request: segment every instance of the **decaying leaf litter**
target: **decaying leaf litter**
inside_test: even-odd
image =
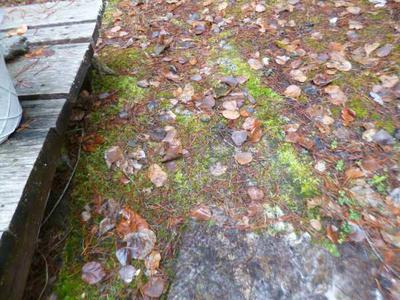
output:
[[[83,118],[86,133],[81,142],[84,151],[72,196],[77,205],[72,235],[67,242],[62,269],[56,291],[60,297],[117,298],[132,296],[147,298],[165,297],[173,277],[173,265],[186,222],[190,218],[203,222],[215,222],[212,208],[222,208],[243,231],[264,230],[280,235],[274,223],[284,221],[300,232],[308,232],[315,242],[335,255],[340,255],[336,245],[343,243],[358,243],[382,261],[381,273],[377,275],[377,285],[383,295],[399,296],[399,215],[400,211],[399,142],[400,53],[399,44],[400,4],[396,1],[286,1],[270,3],[262,1],[167,1],[112,1],[108,6],[97,51],[99,61],[113,71],[104,73],[100,67],[93,74],[94,95],[87,96],[90,107]]]

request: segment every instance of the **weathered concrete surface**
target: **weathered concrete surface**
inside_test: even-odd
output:
[[[375,277],[377,270],[377,264],[368,253],[356,246],[348,245],[340,247],[341,257],[337,258],[333,257],[323,248],[313,244],[307,234],[297,238],[294,233],[274,237],[270,235],[265,231],[256,233],[245,232],[235,229],[225,229],[221,226],[192,222],[185,235],[176,268],[176,277],[171,287],[168,300],[197,299],[253,299],[331,299],[350,300],[384,299],[375,285]]]

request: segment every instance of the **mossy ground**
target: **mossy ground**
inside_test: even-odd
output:
[[[83,153],[75,179],[71,200],[72,213],[71,220],[72,231],[64,251],[64,266],[60,274],[56,289],[60,299],[120,299],[128,296],[147,280],[145,275],[138,276],[129,287],[123,285],[118,277],[118,263],[115,256],[116,237],[111,235],[101,238],[92,235],[90,226],[80,222],[80,215],[85,205],[93,203],[95,198],[112,199],[129,206],[146,219],[157,236],[157,248],[162,254],[162,270],[173,280],[173,265],[181,235],[190,210],[197,204],[214,205],[242,212],[246,211],[248,203],[245,199],[247,183],[261,187],[266,193],[266,204],[272,207],[279,207],[287,214],[296,215],[296,222],[301,225],[295,230],[303,230],[311,219],[324,220],[319,207],[308,208],[307,201],[319,195],[323,189],[323,182],[313,168],[314,159],[309,151],[285,141],[284,127],[289,118],[286,99],[279,95],[281,86],[263,72],[253,70],[247,62],[250,50],[254,52],[270,45],[279,48],[279,43],[270,43],[269,39],[255,40],[253,35],[238,35],[233,28],[202,38],[196,36],[191,39],[199,48],[168,52],[172,59],[196,57],[212,70],[212,75],[200,82],[192,82],[196,95],[201,95],[217,86],[222,75],[243,76],[248,79],[242,88],[255,99],[255,115],[262,123],[264,136],[257,144],[247,143],[241,149],[254,153],[255,160],[247,166],[239,166],[232,157],[237,149],[229,142],[229,122],[216,112],[207,114],[188,110],[180,103],[176,108],[170,102],[177,87],[185,84],[171,82],[162,77],[161,61],[150,57],[154,43],[144,50],[138,45],[128,49],[103,48],[99,54],[101,61],[117,72],[116,76],[93,74],[92,83],[95,94],[116,93],[115,99],[92,107],[85,129],[87,133],[98,133],[105,141],[94,152]],[[177,160],[174,168],[168,171],[168,182],[161,188],[155,189],[147,176],[146,170],[139,171],[130,177],[128,184],[121,183],[121,172],[107,169],[104,159],[104,152],[112,146],[118,145],[124,150],[142,134],[165,125],[159,118],[159,112],[170,110],[177,115],[173,124],[187,153],[184,158]],[[336,77],[334,83],[344,88],[349,94],[348,107],[356,111],[357,121],[373,120],[377,125],[393,132],[395,126],[391,116],[383,118],[371,108],[371,100],[364,95],[379,80],[372,72],[362,71],[357,77],[345,73]],[[89,286],[81,280],[81,270],[83,263],[97,258],[105,266],[111,277],[100,288]],[[318,52],[326,51],[329,41],[341,42],[346,37],[339,34],[322,43],[306,37],[302,41],[306,49]],[[163,165],[160,157],[156,155],[158,143],[150,142],[140,143],[148,155],[148,164],[156,163]],[[339,254],[335,245],[318,233],[314,239],[335,255]],[[218,162],[229,167],[227,172],[219,177],[210,176],[210,167]],[[144,89],[137,86],[137,81],[154,77],[161,81],[160,85]],[[247,1],[238,1],[236,5],[228,8],[226,14],[237,18],[244,17],[240,6]],[[170,27],[185,32],[191,28],[183,18],[175,18]],[[342,176],[345,165],[338,167],[339,158],[335,157],[336,171],[327,174],[328,181]],[[113,12],[119,1],[113,1],[106,12],[105,25],[111,28]],[[190,67],[180,66],[181,78],[189,77],[200,70]],[[127,122],[118,122],[118,114],[124,110],[133,113]],[[328,150],[333,151],[339,147],[336,138],[327,137]],[[307,20],[317,24],[324,21],[323,14],[318,14]],[[303,14],[295,12],[293,17],[299,24],[306,21]],[[340,118],[341,108],[329,107],[333,117]],[[171,220],[183,219],[179,226],[171,226]],[[154,101],[158,104],[155,109],[149,109],[147,105]],[[310,100],[305,96],[300,103],[306,106]],[[375,29],[370,27],[365,34],[371,34]],[[185,13],[177,8],[177,15]],[[144,268],[140,263],[136,262],[138,268]],[[96,225],[100,220],[95,219],[92,223]],[[241,121],[234,125],[241,128]],[[381,18],[379,12],[373,18]],[[315,131],[310,131],[310,135],[315,135]],[[198,55],[204,49],[204,55]]]

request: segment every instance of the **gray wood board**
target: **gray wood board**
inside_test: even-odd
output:
[[[5,230],[7,230],[16,209],[23,193],[27,181],[37,159],[48,134],[50,128],[56,127],[56,124],[66,101],[65,99],[58,99],[54,100],[48,100],[26,101],[22,103],[27,123],[30,127],[16,133],[5,143],[0,146],[0,237]]]
[[[90,64],[89,57],[91,57],[90,46],[87,42],[83,44],[76,44],[56,45],[48,47],[49,56],[34,57],[30,58],[26,57],[21,57],[7,65],[11,75],[14,79],[14,83],[18,94],[22,99],[43,98],[57,98],[68,97],[76,84],[76,80],[82,80]],[[82,73],[81,68],[85,68]]]
[[[8,30],[26,25],[30,28],[47,26],[62,25],[74,23],[97,22],[99,16],[102,10],[103,6],[102,0],[71,0],[67,1],[60,1],[38,4],[14,7],[4,8],[4,15],[2,23],[0,25],[0,30]]]
[[[57,44],[93,42],[96,38],[97,29],[96,31],[97,22],[91,22],[89,23],[63,25],[51,27],[45,27],[29,29],[23,36],[26,37],[30,45],[53,45]],[[0,32],[0,44],[2,39],[6,38],[7,36],[6,32]]]

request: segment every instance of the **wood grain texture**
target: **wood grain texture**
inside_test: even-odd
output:
[[[74,24],[57,26],[47,27],[33,28],[28,30],[23,36],[26,37],[29,42],[29,44],[34,46],[41,45],[49,45],[77,43],[90,43],[95,40],[97,22],[90,22],[90,23]],[[0,44],[3,39],[7,38],[7,32],[0,32]]]
[[[49,56],[31,57],[21,57],[7,65],[10,73],[14,80],[15,87],[19,97],[24,99],[41,98],[57,98],[68,97],[71,93],[80,70],[83,65],[89,66],[90,64],[88,52],[90,51],[88,42],[81,44],[71,44],[50,46],[45,50],[49,52]]]
[[[52,100],[28,101],[22,103],[25,116],[25,122],[30,127],[14,134],[9,140],[0,147],[0,239],[2,232],[7,230],[23,192],[27,181],[42,148],[48,133],[51,128],[55,128],[59,117],[62,111],[66,100],[64,99]]]
[[[2,22],[0,25],[0,30],[8,30],[19,27],[22,25],[26,25],[30,28],[42,27],[44,26],[48,27],[58,25],[63,25],[75,23],[93,22],[97,22],[100,13],[103,7],[103,3],[102,0],[70,0],[66,1],[59,1],[40,4],[6,8],[3,8],[5,14]]]

